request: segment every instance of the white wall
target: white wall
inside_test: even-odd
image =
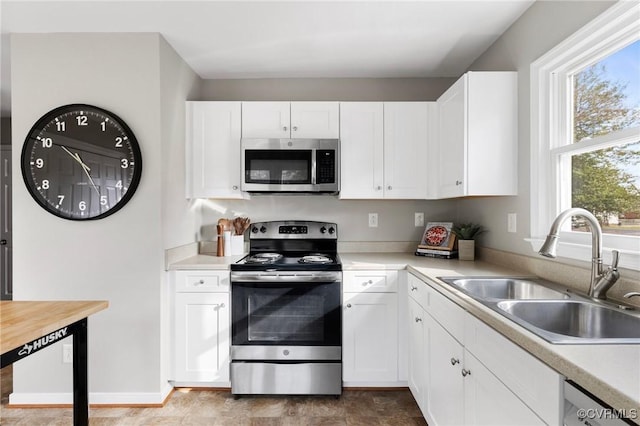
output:
[[[129,203],[115,214],[98,221],[77,222],[57,218],[41,209],[26,191],[20,172],[20,148],[13,151],[14,283],[14,300],[69,300],[96,299],[109,301],[109,309],[89,318],[89,385],[92,396],[102,395],[100,402],[118,402],[124,396],[149,402],[160,402],[163,390],[162,331],[164,244],[182,244],[193,241],[195,219],[188,215],[184,200],[173,200],[176,194],[172,185],[165,186],[165,158],[174,154],[179,156],[184,132],[184,114],[179,112],[195,78],[157,34],[93,34],[13,34],[12,39],[12,125],[14,145],[20,146],[33,123],[46,112],[58,106],[70,103],[94,104],[116,113],[128,123],[140,143],[143,157],[142,177],[137,191]],[[71,392],[71,366],[61,364],[60,347],[42,351],[14,366],[14,394]],[[186,219],[175,228],[166,227],[166,220],[178,217]],[[178,166],[175,179],[181,179],[182,166]],[[162,76],[161,65],[169,74]],[[167,121],[175,115],[175,122]]]
[[[523,239],[529,237],[530,225],[530,66],[535,60],[611,6],[615,2],[607,1],[538,1],[533,4],[491,47],[472,64],[469,70],[478,71],[503,70],[510,71],[518,71],[518,197],[474,198],[460,200],[459,208],[460,220],[478,222],[484,225],[490,231],[482,235],[482,246],[534,256],[530,244]],[[517,233],[507,233],[507,213],[517,213]]]

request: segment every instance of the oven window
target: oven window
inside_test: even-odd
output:
[[[340,302],[341,287],[339,283],[278,284],[232,283],[232,340],[234,345],[297,345],[340,346],[341,317]]]
[[[312,150],[245,150],[245,183],[276,184],[311,184],[312,154]]]

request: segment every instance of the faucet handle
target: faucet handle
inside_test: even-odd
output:
[[[616,270],[618,266],[619,260],[619,251],[617,250],[612,250],[612,259],[611,268],[612,270]]]
[[[640,297],[640,292],[629,292],[623,295],[624,298],[628,298],[628,299],[635,296]]]

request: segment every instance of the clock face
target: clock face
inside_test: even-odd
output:
[[[100,108],[88,105],[74,104],[57,108],[44,115],[32,128],[25,141],[22,152],[22,174],[30,194],[44,209],[57,216],[72,220],[87,220],[104,218],[122,208],[132,196],[140,180],[142,165],[141,155],[138,143],[132,131],[117,115]]]

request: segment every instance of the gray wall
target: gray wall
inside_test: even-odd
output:
[[[139,140],[144,161],[142,178],[136,194],[122,210],[102,220],[82,222],[64,220],[47,213],[34,202],[23,185],[14,185],[13,200],[14,224],[14,300],[109,300],[109,308],[89,319],[89,384],[91,393],[110,394],[127,394],[157,403],[166,384],[164,350],[167,324],[162,322],[162,310],[166,308],[164,274],[164,244],[178,245],[194,241],[196,214],[190,213],[183,196],[176,197],[178,185],[184,187],[183,162],[170,170],[175,170],[175,186],[166,181],[165,173],[172,154],[179,156],[184,144],[184,101],[198,80],[158,34],[18,34],[12,36],[12,114],[13,140],[20,140],[40,116],[57,106],[69,103],[93,104],[114,112],[126,121]],[[61,365],[61,348],[51,348],[14,365],[14,393],[71,392],[71,365]],[[13,181],[20,182],[20,150],[13,150]],[[167,221],[182,218],[185,222],[168,228]]]
[[[603,12],[615,2],[590,1],[537,1],[482,55],[472,64],[469,70],[479,71],[494,70],[518,70],[518,95],[519,99],[518,124],[518,196],[499,198],[480,198],[460,199],[460,220],[471,220],[484,224],[489,230],[482,238],[482,245],[497,249],[533,256],[531,245],[523,239],[530,236],[530,67],[531,63]],[[517,213],[517,233],[507,233],[507,213]]]
[[[246,79],[224,80],[205,80],[201,100],[215,100],[298,101],[313,100],[325,101],[434,101],[449,87],[455,82],[455,78],[332,78],[325,79],[314,78],[300,78],[296,79]]]

